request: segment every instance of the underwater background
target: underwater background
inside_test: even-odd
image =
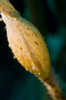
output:
[[[10,0],[10,1],[16,9],[20,12],[21,16],[25,18],[35,25],[39,30],[44,38],[45,41],[47,45],[50,55],[51,62],[56,74],[59,78],[60,83],[62,86],[65,94],[66,92],[66,0]],[[27,71],[20,65],[16,59],[14,59],[13,55],[8,45],[8,43],[7,38],[5,25],[3,21],[1,22],[0,23],[0,100],[52,100],[48,93],[46,89],[37,77],[36,77],[32,74]]]

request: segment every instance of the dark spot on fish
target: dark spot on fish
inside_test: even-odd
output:
[[[10,12],[6,12],[10,15],[12,13]]]
[[[44,58],[44,61],[46,61],[46,58]]]
[[[20,50],[22,50],[22,47],[20,47]]]
[[[27,27],[28,31],[29,30],[31,29]]]
[[[49,81],[49,78],[45,78],[45,81]]]
[[[11,6],[10,9],[13,9]]]
[[[37,45],[39,44],[35,41],[35,42]]]
[[[38,38],[37,34],[34,32],[35,36]]]

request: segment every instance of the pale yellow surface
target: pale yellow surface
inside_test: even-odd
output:
[[[17,58],[17,59],[25,69],[33,73],[37,76],[42,80],[48,79],[47,78],[51,75],[49,74],[50,72],[50,65],[49,54],[45,43],[40,33],[36,27],[35,27],[27,21],[20,16],[20,15],[9,2],[6,1],[8,0],[0,0],[0,9],[2,17],[3,20],[6,25],[7,34],[7,38],[9,43],[9,47],[10,47],[13,53],[15,58]]]

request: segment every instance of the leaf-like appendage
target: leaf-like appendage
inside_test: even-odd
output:
[[[0,9],[3,21],[5,22],[6,26],[7,33],[7,37],[9,42],[9,46],[12,50],[12,51],[14,54],[15,58],[19,59],[18,60],[26,69],[27,70],[33,73],[40,78],[42,79],[40,80],[43,80],[48,77],[49,77],[50,68],[48,67],[50,67],[50,63],[48,51],[45,43],[39,31],[30,23],[21,17],[18,11],[16,11],[14,7],[6,0],[5,1],[1,0],[0,1]]]

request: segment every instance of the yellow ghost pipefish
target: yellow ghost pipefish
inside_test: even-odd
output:
[[[2,18],[2,19],[6,25],[7,37],[9,43],[9,47],[10,47],[13,53],[15,58],[17,58],[17,59],[24,68],[30,72],[34,74],[45,84],[51,95],[53,99],[54,100],[62,100],[62,98],[61,89],[57,80],[55,76],[54,72],[50,66],[50,60],[48,50],[44,41],[40,33],[37,28],[36,28],[30,23],[21,17],[18,11],[15,10],[15,9],[8,0],[0,0],[0,10]]]

